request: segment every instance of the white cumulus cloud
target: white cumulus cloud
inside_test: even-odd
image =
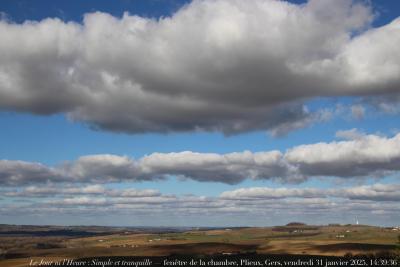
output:
[[[364,3],[348,0],[310,0],[306,4],[298,5],[276,0],[206,0],[190,2],[171,16],[155,20],[125,13],[121,18],[98,12],[86,14],[82,24],[50,18],[37,22],[28,21],[19,24],[4,20],[0,21],[0,109],[43,114],[64,113],[73,120],[84,122],[96,128],[127,133],[194,131],[220,131],[227,134],[264,129],[277,135],[309,125],[321,117],[307,110],[303,101],[314,97],[357,96],[398,93],[400,82],[400,19],[378,28],[369,28],[373,17],[371,8]]]

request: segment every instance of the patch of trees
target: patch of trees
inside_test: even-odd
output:
[[[51,249],[58,248],[62,248],[64,247],[60,245],[55,243],[37,243],[36,246],[37,249]]]

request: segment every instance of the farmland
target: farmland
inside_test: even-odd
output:
[[[62,259],[74,259],[105,256],[157,256],[180,255],[212,255],[221,254],[228,255],[245,253],[272,254],[343,256],[350,253],[354,255],[363,254],[389,253],[395,250],[400,232],[394,229],[362,225],[341,225],[319,226],[297,225],[282,226],[259,228],[224,228],[216,229],[188,228],[176,229],[156,228],[152,229],[140,228],[75,227],[23,227],[9,226],[3,225],[0,229],[0,246],[1,258],[0,262],[2,266],[27,266],[30,260],[49,259],[53,260]]]

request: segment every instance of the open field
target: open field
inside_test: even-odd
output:
[[[127,228],[87,227],[59,228],[50,227],[37,228],[21,227],[14,229],[10,226],[1,226],[0,231],[0,244],[1,266],[28,266],[30,259],[72,259],[105,256],[162,256],[187,254],[194,255],[236,254],[243,253],[272,254],[286,254],[344,256],[349,253],[356,254],[372,254],[395,251],[400,230],[369,226],[354,225],[316,226],[294,225],[262,228],[203,229],[149,229]]]

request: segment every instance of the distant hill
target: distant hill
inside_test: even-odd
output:
[[[301,222],[291,222],[287,224],[285,225],[287,226],[306,226],[306,224]]]

